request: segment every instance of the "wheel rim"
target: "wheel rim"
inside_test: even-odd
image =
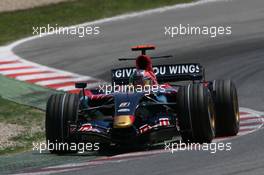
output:
[[[240,119],[239,115],[238,104],[238,100],[236,92],[236,90],[233,94],[233,107],[235,115],[236,121],[238,124]]]
[[[213,133],[215,130],[215,115],[212,108],[212,107],[211,103],[208,107],[208,113],[210,121],[210,123]]]

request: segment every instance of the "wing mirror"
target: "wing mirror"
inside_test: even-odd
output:
[[[83,89],[87,87],[87,83],[85,82],[79,82],[75,83],[75,88],[79,88]]]

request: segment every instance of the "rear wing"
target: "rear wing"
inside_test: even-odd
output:
[[[153,70],[156,75],[158,83],[163,83],[180,81],[184,81],[203,80],[204,78],[204,69],[200,64],[196,63],[190,63],[186,64],[181,64],[165,65],[161,65],[153,66]],[[129,84],[129,77],[133,74],[136,69],[135,67],[128,67],[124,68],[112,69],[112,84],[122,85]]]

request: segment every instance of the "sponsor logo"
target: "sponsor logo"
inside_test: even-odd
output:
[[[93,128],[91,124],[83,124],[78,131],[88,131],[92,129]]]
[[[181,64],[179,65],[173,65],[159,66],[155,66],[154,65],[153,70],[156,76],[172,75],[191,74],[196,74],[201,72],[200,66],[197,64]],[[121,69],[118,69],[113,71],[113,77],[116,78],[127,78],[133,75],[133,73],[137,70],[134,68],[125,68]]]
[[[167,118],[160,118],[159,121],[159,125],[162,126],[166,126],[170,125],[169,119]]]
[[[90,123],[86,123],[88,124],[83,124],[78,131],[85,132],[91,131],[92,132],[100,132],[98,129],[94,128],[93,127]]]
[[[130,106],[130,102],[122,102],[119,106],[119,108],[128,107]]]
[[[119,109],[118,112],[130,112],[130,109],[126,108],[122,109]]]
[[[146,132],[150,130],[151,129],[153,128],[147,124],[144,125],[139,128],[139,131],[141,134]]]
[[[136,70],[136,68],[124,68],[126,69],[121,69],[115,70],[114,75],[114,77],[119,78],[123,78],[132,76],[133,74]]]

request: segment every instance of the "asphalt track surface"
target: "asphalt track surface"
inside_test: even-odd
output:
[[[53,35],[26,42],[16,47],[13,51],[23,58],[42,64],[57,68],[95,77],[104,80],[110,80],[110,69],[122,66],[131,66],[134,62],[118,62],[117,57],[136,56],[136,53],[131,53],[129,47],[137,44],[146,43],[156,44],[157,48],[151,55],[173,54],[173,59],[155,60],[153,64],[193,62],[200,62],[206,69],[207,79],[233,79],[237,86],[241,106],[264,112],[264,58],[263,50],[264,42],[264,0],[234,0],[226,1],[212,2],[186,8],[182,8],[154,14],[100,24],[101,35],[97,36],[82,38]],[[214,174],[235,175],[264,174],[264,131],[262,129],[254,133],[232,140],[232,151],[213,154],[206,152],[185,151],[174,154],[166,153],[142,157],[125,161],[91,166],[75,171],[74,174],[180,174]],[[176,26],[180,24],[215,26],[232,26],[232,35],[213,38],[206,36],[180,36],[172,38],[164,35],[164,26]],[[68,156],[65,161],[76,158]],[[86,159],[82,157],[77,160],[81,161]],[[65,172],[69,174],[73,172]]]

